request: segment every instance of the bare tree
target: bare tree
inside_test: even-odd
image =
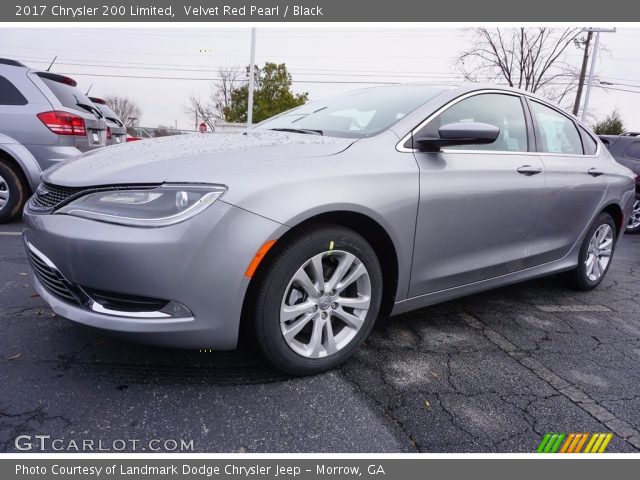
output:
[[[472,28],[471,47],[459,55],[457,64],[460,71],[468,81],[502,81],[510,86],[541,94],[560,103],[571,92],[576,88],[578,79],[577,69],[567,61],[567,52],[574,48],[581,48],[577,39],[581,32],[580,28],[570,28],[560,29],[541,27],[537,28],[490,29],[486,28]]]
[[[187,116],[195,121],[195,126],[197,129],[197,125],[201,120],[209,127],[211,131],[215,131],[215,121],[220,118],[221,118],[215,108],[210,98],[205,98],[204,100],[199,96],[191,95],[189,98],[188,103],[183,110]]]
[[[215,121],[224,119],[224,112],[226,108],[230,107],[232,99],[232,92],[237,88],[246,80],[239,67],[230,67],[218,69],[218,79],[212,84],[210,96],[204,99],[199,96],[193,95],[189,97],[188,103],[183,110],[188,117],[195,120],[205,122],[212,131],[215,130]]]
[[[135,126],[136,122],[140,120],[142,113],[141,109],[135,101],[129,98],[116,95],[109,95],[104,98],[106,103],[118,116],[121,119],[125,126]]]
[[[244,74],[239,67],[234,67],[224,70],[219,70],[219,79],[216,83],[214,96],[215,102],[215,109],[223,119],[225,109],[227,109],[231,106],[232,98],[232,92],[238,88],[241,84],[245,82],[248,75]]]

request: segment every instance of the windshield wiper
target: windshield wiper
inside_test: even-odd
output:
[[[323,131],[318,129],[314,129],[294,128],[273,128],[269,130],[297,133],[307,134],[322,135],[323,135]]]
[[[76,105],[81,106],[79,107],[83,108],[91,113],[95,114],[98,118],[103,118],[103,116],[99,110],[97,108],[80,102],[76,102]]]
[[[124,126],[122,122],[115,118],[111,117],[105,117],[106,119],[122,127]]]

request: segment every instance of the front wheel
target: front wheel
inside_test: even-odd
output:
[[[640,232],[640,199],[636,198],[636,199],[633,205],[633,211],[626,228],[625,233],[636,233]]]
[[[374,250],[364,238],[352,230],[337,226],[327,225],[309,229],[291,238],[280,240],[287,244],[277,246],[278,250],[260,274],[254,302],[253,315],[254,331],[257,342],[264,354],[275,366],[288,373],[296,375],[314,374],[337,366],[351,356],[372,330],[380,309],[382,290],[382,275],[380,265]]]
[[[610,266],[613,255],[616,242],[616,227],[613,218],[608,213],[602,212],[588,230],[580,250],[578,266],[574,270],[564,273],[561,277],[572,288],[585,291],[596,287],[604,278]]]

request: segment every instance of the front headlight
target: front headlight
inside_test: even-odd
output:
[[[111,223],[142,227],[158,227],[170,225],[183,221],[199,213],[212,204],[226,192],[226,187],[219,185],[185,184],[165,184],[155,188],[142,189],[105,190],[85,195],[56,211],[57,214],[66,214]]]

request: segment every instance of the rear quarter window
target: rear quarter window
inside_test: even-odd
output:
[[[0,76],[0,105],[25,105],[28,103],[25,97],[21,93],[9,80],[2,76]]]
[[[582,141],[585,155],[595,155],[597,151],[597,143],[589,133],[583,128],[579,127],[581,138],[582,136]]]

